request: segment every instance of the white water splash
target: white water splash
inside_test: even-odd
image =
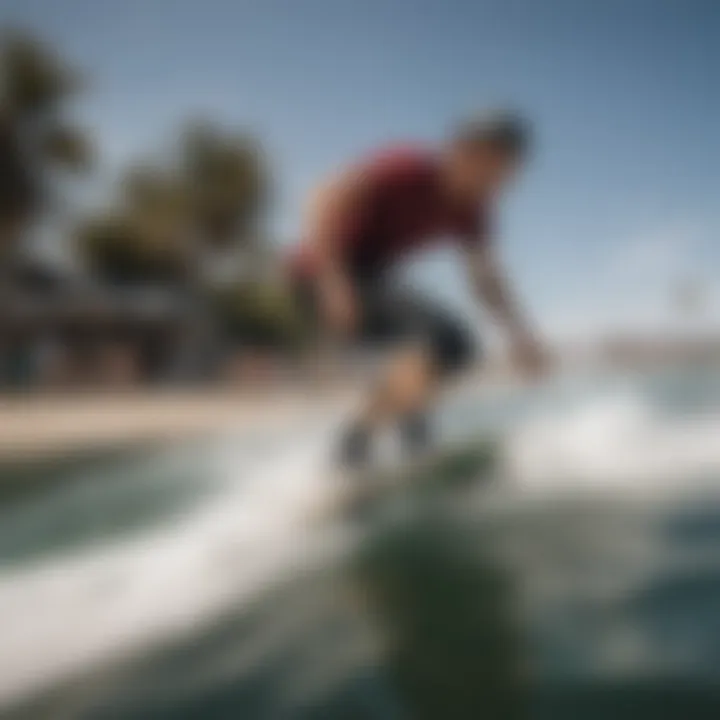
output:
[[[226,449],[217,456],[224,459],[229,482],[220,495],[174,524],[157,529],[132,540],[109,546],[96,546],[76,554],[0,574],[0,667],[0,708],[77,675],[97,663],[115,660],[166,638],[189,632],[227,607],[237,607],[257,596],[259,590],[292,568],[298,569],[319,550],[307,521],[313,509],[328,496],[330,476],[322,471],[330,425],[335,423],[326,419],[325,426],[294,434],[294,442],[279,438],[273,451],[255,459],[242,471],[243,454]]]
[[[636,490],[643,493],[717,481],[720,487],[720,413],[707,413],[688,418],[673,417],[662,412],[635,387],[583,400],[562,409],[547,408],[544,412],[521,423],[508,435],[504,450],[505,463],[511,477],[523,490],[542,491],[549,488],[578,490],[593,489]]]
[[[314,532],[308,530],[307,517],[332,493],[332,477],[322,472],[329,435],[338,418],[325,417],[321,423],[250,448],[224,445],[212,458],[229,479],[224,490],[180,521],[119,544],[94,547],[77,554],[0,574],[0,706],[9,704],[85,672],[88,667],[117,660],[170,637],[191,631],[229,606],[239,607],[257,597],[262,588],[315,556]],[[637,389],[576,399],[559,409],[543,401],[544,410],[530,419],[507,423],[505,450],[507,466],[521,496],[545,495],[548,490],[619,489],[655,493],[659,486],[681,488],[693,477],[720,476],[720,416],[708,414],[693,420],[669,418],[658,411]],[[478,409],[487,408],[488,398],[477,397]]]

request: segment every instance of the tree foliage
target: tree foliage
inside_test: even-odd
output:
[[[154,283],[173,283],[182,279],[186,272],[187,258],[181,248],[175,245],[160,242],[161,235],[151,231],[136,218],[129,214],[119,213],[105,213],[87,220],[77,229],[77,239],[92,273],[103,280],[119,284]]]
[[[59,104],[76,92],[80,87],[79,77],[50,47],[33,37],[20,33],[10,31],[1,38],[0,59],[2,69],[3,91],[2,101],[6,108],[15,116],[26,118],[55,113]]]
[[[297,336],[299,327],[291,300],[281,285],[266,278],[268,252],[261,227],[271,191],[266,164],[257,140],[248,133],[225,130],[209,122],[195,122],[184,126],[165,161],[129,167],[118,179],[114,196],[105,210],[97,211],[78,223],[75,234],[76,246],[90,271],[102,280],[127,284],[165,283],[201,291],[231,335],[285,344]],[[83,85],[80,77],[49,46],[27,35],[9,33],[0,39],[0,243],[17,245],[44,206],[56,167],[78,172],[89,168],[93,155],[86,132],[66,121],[66,107]],[[203,285],[203,259],[242,249],[246,273],[221,289]]]
[[[160,266],[170,276],[199,270],[201,256],[211,250],[253,246],[258,236],[257,230],[267,193],[261,156],[253,139],[241,134],[226,134],[206,123],[194,125],[181,134],[174,156],[166,166],[150,165],[130,168],[120,180],[113,224],[118,229],[118,218],[122,218],[124,268],[131,256],[137,279],[156,277]],[[118,257],[117,246],[120,241],[118,234],[108,235],[104,230],[106,223],[93,218],[79,229],[80,248],[93,267],[109,270]]]
[[[258,145],[252,137],[242,134],[224,134],[207,123],[199,123],[190,126],[183,134],[181,142],[182,159],[180,169],[192,206],[192,210],[197,229],[204,243],[216,246],[249,242],[253,236],[260,216],[265,207],[268,192],[264,165]]]
[[[66,101],[74,96],[80,86],[78,76],[46,45],[28,36],[16,33],[6,33],[0,41],[0,236],[5,244],[18,244],[34,219],[44,208],[47,200],[50,174],[57,168],[74,171],[87,170],[92,158],[91,143],[83,130],[66,123],[64,115]]]
[[[214,294],[214,307],[228,334],[235,339],[248,341],[287,350],[299,350],[303,346],[307,333],[289,289],[279,281],[271,282],[266,280],[256,282],[240,281]]]

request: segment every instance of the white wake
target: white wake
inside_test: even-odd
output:
[[[525,491],[608,489],[650,493],[664,489],[698,488],[698,484],[720,486],[720,412],[705,411],[694,416],[674,416],[659,409],[648,396],[634,386],[610,393],[603,393],[561,408],[548,407],[516,425],[508,434],[504,449],[504,461],[511,479]]]
[[[226,447],[221,454],[229,482],[221,493],[182,519],[131,540],[104,546],[97,545],[83,552],[0,573],[0,707],[79,674],[87,667],[132,653],[145,645],[191,630],[226,607],[236,607],[256,596],[260,589],[290,569],[298,569],[318,551],[316,534],[306,520],[314,507],[327,496],[330,476],[322,471],[332,419],[323,425],[277,441],[272,450],[255,458],[249,467],[242,468],[243,456]]]
[[[95,664],[113,661],[165,638],[192,631],[226,607],[238,607],[258,596],[259,591],[291,568],[299,568],[318,553],[317,535],[307,519],[332,491],[332,476],[323,472],[330,434],[337,424],[338,412],[271,442],[248,459],[248,452],[228,445],[215,457],[228,481],[223,490],[182,519],[135,538],[0,573],[0,707],[80,674]],[[498,400],[496,409],[504,438],[503,457],[508,483],[523,497],[566,491],[611,489],[651,494],[662,488],[681,488],[702,480],[720,484],[720,413],[707,412],[694,418],[674,418],[659,411],[636,387],[614,392],[603,391],[560,405],[545,401],[531,413],[523,410],[509,423]],[[494,398],[462,398],[472,415],[496,402]]]

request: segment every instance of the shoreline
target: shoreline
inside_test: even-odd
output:
[[[0,482],[4,477],[6,467],[60,460],[72,455],[119,450],[196,438],[226,431],[271,426],[281,420],[301,420],[303,416],[324,406],[329,410],[349,404],[363,386],[362,379],[358,377],[326,383],[293,381],[261,386],[221,386],[194,388],[126,389],[111,391],[100,390],[77,393],[45,392],[0,396]],[[478,390],[481,394],[517,390],[534,384],[501,367],[491,367],[472,372],[457,381],[450,392],[457,393]],[[583,363],[566,363],[548,376],[550,381],[579,369],[605,372],[618,366]],[[673,362],[650,366],[646,363],[632,369],[645,372],[676,366]]]
[[[349,391],[328,390],[322,393],[308,389],[284,387],[254,391],[223,388],[196,390],[165,390],[153,392],[94,393],[85,395],[38,395],[2,398],[0,402],[0,476],[4,467],[39,462],[47,462],[73,455],[109,451],[188,439],[230,430],[271,425],[283,419],[299,418],[318,407],[318,401],[330,407],[337,406],[350,396]]]

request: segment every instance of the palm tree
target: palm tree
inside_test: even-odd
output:
[[[119,196],[113,209],[85,220],[78,227],[76,236],[81,254],[98,277],[114,282],[143,284],[161,282],[180,283],[187,279],[191,260],[189,237],[191,221],[185,187],[172,173],[157,168],[139,167],[128,170],[121,179]]]
[[[5,258],[15,253],[36,217],[47,207],[52,173],[56,168],[77,171],[86,169],[92,157],[87,135],[81,130],[65,123],[63,116],[64,103],[79,90],[79,77],[48,47],[35,39],[16,33],[9,33],[0,39],[0,152],[0,250]]]
[[[227,134],[207,123],[194,123],[186,129],[181,138],[181,160],[179,169],[191,206],[197,233],[202,244],[207,247],[250,246],[255,239],[258,223],[266,206],[268,191],[265,169],[260,150],[252,137],[241,133]]]
[[[246,250],[249,262],[257,262],[262,255],[257,231],[267,192],[261,158],[254,141],[248,136],[223,134],[208,124],[194,124],[181,134],[177,161],[168,167],[150,166],[130,168],[121,179],[115,207],[111,212],[91,219],[81,225],[78,235],[82,252],[93,268],[105,275],[116,275],[114,264],[123,276],[137,280],[155,280],[159,277],[181,279],[195,287],[203,284],[203,269],[208,258],[218,253],[230,253],[239,249]]]
[[[166,167],[148,165],[131,169],[120,179],[118,195],[112,210],[82,223],[77,234],[81,251],[91,268],[103,278],[129,284],[168,283],[182,290],[190,308],[187,320],[188,344],[209,349],[222,335],[249,344],[260,343],[286,347],[297,346],[298,327],[288,295],[267,270],[272,268],[272,251],[260,227],[269,194],[266,169],[257,144],[249,135],[225,133],[207,123],[195,123],[180,134],[177,159]]]
[[[188,263],[185,252],[174,243],[166,241],[167,235],[155,227],[151,229],[150,222],[126,212],[111,211],[85,220],[76,230],[76,240],[83,256],[93,275],[103,281],[118,285],[165,283],[177,284],[186,276]]]

